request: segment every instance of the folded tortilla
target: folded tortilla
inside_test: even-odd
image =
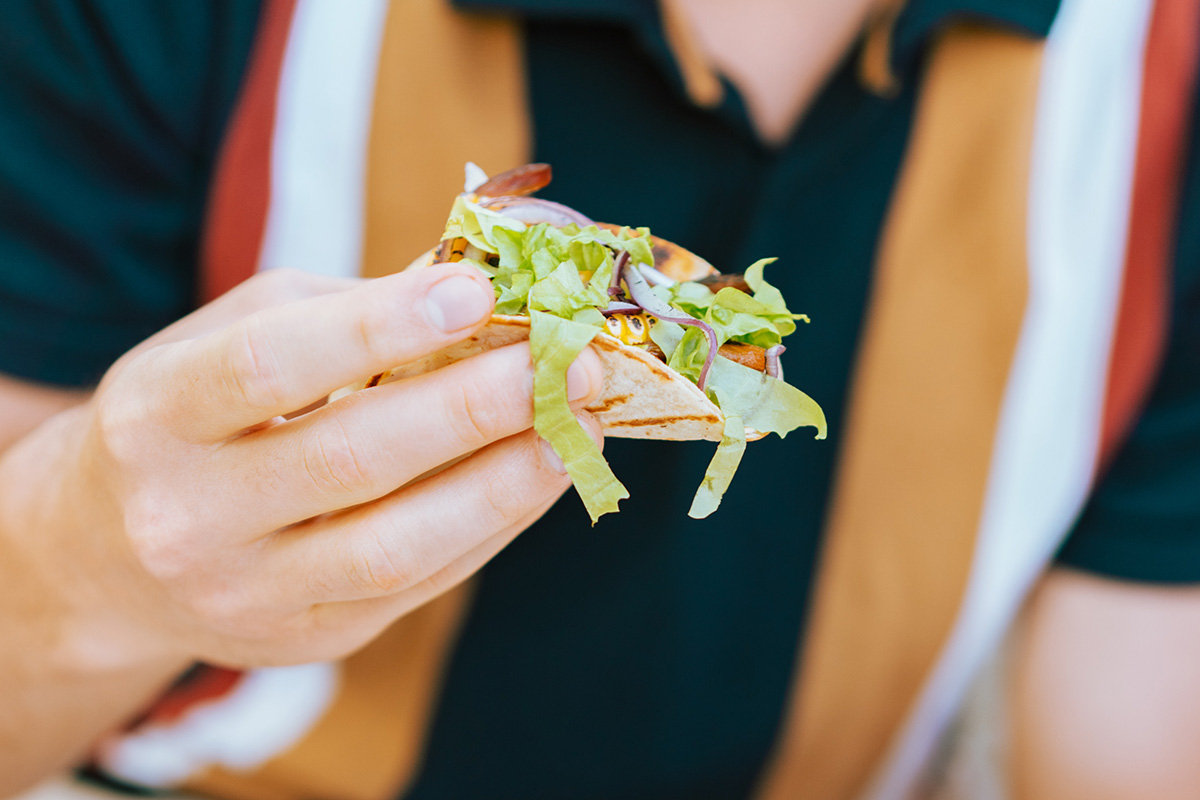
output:
[[[644,348],[625,344],[606,332],[598,332],[591,344],[603,366],[603,390],[586,408],[600,422],[605,436],[625,438],[722,441],[724,418],[720,410],[692,381],[676,372]],[[377,385],[422,374],[487,351],[529,339],[530,319],[527,315],[493,315],[490,321],[477,333],[438,352],[388,371],[373,379],[368,385]],[[651,236],[656,269],[676,281],[692,281],[718,272],[707,261],[674,244]],[[434,250],[430,250],[412,262],[406,269],[426,268],[434,263]],[[746,428],[747,441],[761,439],[764,433]],[[601,225],[616,231],[617,226]]]

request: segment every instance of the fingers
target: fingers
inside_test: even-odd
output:
[[[549,510],[557,498],[543,504],[514,525],[494,534],[448,565],[416,585],[397,594],[356,601],[323,603],[310,607],[307,612],[309,624],[322,634],[338,637],[345,636],[347,642],[355,643],[372,638],[401,616],[411,612],[457,586],[474,574]]]
[[[291,587],[303,593],[299,601],[309,604],[387,597],[421,585],[501,532],[532,521],[569,486],[569,479],[552,453],[531,430],[495,443],[439,474],[405,488],[373,504],[314,521],[285,532],[272,541],[265,555],[266,568],[274,577],[271,585]],[[583,413],[585,427],[600,441],[599,425]],[[485,546],[482,557],[491,557]]]
[[[303,417],[230,442],[215,457],[213,474],[244,488],[246,531],[269,531],[321,514],[376,499],[439,466],[532,426],[532,370],[527,343],[522,343],[484,353],[427,374],[358,392]],[[599,392],[603,371],[598,357],[588,348],[567,371],[568,396],[582,404]]]
[[[206,337],[181,344],[164,355],[158,380],[175,390],[160,399],[164,406],[158,413],[183,437],[195,441],[220,441],[255,424],[313,403],[337,388],[441,349],[484,324],[495,300],[488,280],[470,266],[442,265],[437,268],[390,276],[361,284],[353,289],[303,300],[259,311]]]
[[[135,354],[159,345],[198,337],[209,334],[260,310],[300,300],[348,290],[363,283],[363,279],[325,276],[293,269],[280,268],[258,273],[234,289],[191,313],[155,334],[132,349],[129,354]]]

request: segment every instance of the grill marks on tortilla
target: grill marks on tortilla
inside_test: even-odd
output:
[[[589,407],[610,435],[627,438],[722,441],[724,423],[718,407],[692,382],[667,366],[664,354],[651,340],[641,345],[626,345],[603,330],[591,341],[605,366],[605,388]],[[530,318],[522,315],[494,315],[484,329],[442,351],[378,374],[365,383],[367,388],[420,375],[474,355],[528,339]],[[724,276],[703,259],[670,242],[651,236],[652,251],[658,271],[677,281],[703,281],[714,293],[728,284],[743,289],[744,277],[736,275]],[[470,255],[457,240],[444,240],[408,267],[417,269]],[[765,368],[765,353],[762,348],[730,342],[720,348],[718,354],[761,371]],[[763,433],[746,428],[748,442],[761,438]],[[621,227],[600,222],[599,227],[616,232]],[[518,196],[519,186],[502,189]]]
[[[586,407],[611,435],[626,438],[649,438],[675,440],[721,440],[723,425],[719,410],[693,383],[641,348],[625,346],[607,333],[598,332],[591,344],[601,358],[605,385],[598,397]],[[530,328],[530,317],[515,315],[494,315],[486,326],[475,334],[438,352],[396,367],[372,379],[378,385],[421,375],[481,353],[527,340]]]
[[[716,415],[666,415],[664,416],[641,419],[615,420],[608,423],[612,427],[641,427],[664,426],[670,422],[698,422],[718,424],[722,421]]]
[[[618,395],[606,398],[593,404],[589,409],[594,412],[601,412],[608,411],[618,405],[626,403],[631,399],[632,395],[627,394],[623,395]]]

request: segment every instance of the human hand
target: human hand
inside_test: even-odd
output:
[[[465,266],[446,265],[361,283],[277,271],[259,276],[136,348],[110,369],[91,401],[56,418],[5,455],[5,474],[38,460],[54,487],[7,494],[0,502],[0,529],[30,532],[11,544],[54,591],[64,657],[77,661],[118,666],[142,660],[197,659],[234,666],[292,663],[339,657],[359,648],[395,619],[470,575],[545,511],[570,484],[555,456],[532,431],[532,372],[525,343],[495,350],[418,377],[360,391],[288,420],[340,387],[463,339],[484,324],[494,303],[488,281]],[[569,393],[579,409],[600,389],[601,371],[596,355],[586,350],[568,372]],[[599,427],[581,411],[581,419],[599,440]]]

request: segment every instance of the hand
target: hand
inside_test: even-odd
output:
[[[361,391],[287,420],[340,387],[437,350],[474,332],[486,321],[493,303],[490,284],[468,266],[444,265],[367,282],[328,279],[281,271],[257,277],[133,350],[109,371],[91,401],[56,418],[6,455],[4,471],[31,460],[51,460],[54,486],[3,498],[3,530],[28,532],[11,545],[55,593],[63,657],[115,668],[141,660],[196,659],[236,666],[289,663],[340,657],[362,646],[393,620],[469,576],[544,512],[570,484],[554,454],[532,431],[532,375],[527,344],[501,348],[417,377]],[[586,350],[568,372],[569,393],[579,409],[600,389],[601,368],[594,354]],[[598,425],[581,411],[581,419],[599,440]]]

